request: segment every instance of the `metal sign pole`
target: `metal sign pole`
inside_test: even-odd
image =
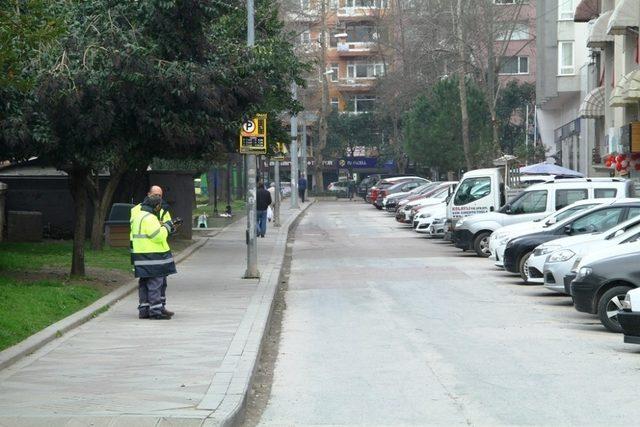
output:
[[[274,223],[274,227],[280,227],[280,204],[281,200],[280,185],[280,161],[275,159],[274,166],[274,172],[275,188],[274,215],[273,219]]]
[[[307,131],[306,112],[303,112],[303,134],[302,138],[301,159],[301,173],[305,180],[307,179]]]
[[[291,140],[290,153],[291,165],[290,169],[291,175],[291,209],[299,209],[298,198],[298,177],[299,173],[298,162],[298,128],[297,115],[291,115]],[[291,86],[292,96],[295,101],[297,98],[297,85],[294,81]]]
[[[244,278],[259,278],[257,262],[257,224],[256,197],[257,193],[256,176],[256,171],[257,167],[255,154],[250,154],[246,156],[246,163],[247,177],[246,182],[247,192],[246,196],[247,226],[246,234],[247,252],[247,267]],[[247,0],[247,47],[252,48],[255,43],[254,18],[254,0]]]

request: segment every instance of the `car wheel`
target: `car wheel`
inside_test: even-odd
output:
[[[532,254],[532,252],[528,252],[530,253],[527,253],[521,257],[518,266],[518,271],[522,279],[525,283],[528,283],[528,261],[530,257]]]
[[[624,286],[616,286],[610,289],[603,294],[598,302],[598,315],[601,322],[605,328],[612,332],[621,333],[622,329],[617,319],[618,310],[622,308],[622,304],[627,292],[633,288],[629,286]]]
[[[490,232],[480,232],[474,240],[474,249],[478,256],[486,258],[490,256],[489,244],[490,236]]]

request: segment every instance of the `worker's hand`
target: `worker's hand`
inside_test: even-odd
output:
[[[168,231],[171,234],[175,232],[175,227],[173,221],[169,220],[170,221],[167,221],[162,224]]]
[[[181,228],[180,227],[183,223],[184,222],[182,218],[178,217],[177,217],[173,219],[173,225],[175,229]]]

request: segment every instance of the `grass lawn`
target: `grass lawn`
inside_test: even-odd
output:
[[[47,267],[63,267],[70,268],[72,245],[72,241],[47,241],[39,243],[0,243],[0,275],[4,271],[37,270]],[[115,248],[105,247],[104,251],[93,251],[87,248],[85,252],[86,266],[91,267],[130,271],[130,260],[128,248]]]
[[[87,306],[102,296],[102,292],[91,287],[79,284],[53,281],[38,281],[31,283],[22,282],[0,276],[0,310],[3,314],[0,318],[0,351],[19,342],[59,320]]]
[[[245,216],[246,204],[244,200],[233,200],[231,206],[233,217],[231,218],[218,217],[214,215],[214,209],[213,205],[198,206],[193,213],[194,216],[204,213],[208,216],[208,226],[211,228],[223,227],[238,219],[240,217]],[[226,201],[218,203],[218,213],[220,214],[225,212],[226,206]],[[208,199],[203,198],[197,202],[204,204],[208,203]]]
[[[39,243],[16,243],[6,242],[0,243],[0,333],[0,351],[17,343],[61,319],[88,306],[102,296],[128,281],[133,279],[128,248],[113,248],[107,247],[102,251],[93,251],[87,248],[85,254],[87,277],[82,279],[69,279],[68,274],[71,262],[72,241],[44,241]],[[192,243],[192,241],[177,240],[169,242],[175,254]]]

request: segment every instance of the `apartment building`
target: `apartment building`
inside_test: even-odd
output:
[[[497,18],[501,21],[503,31],[499,31],[496,38],[496,50],[500,56],[497,60],[499,65],[499,79],[503,84],[514,79],[519,83],[535,83],[536,79],[536,0],[494,0]]]
[[[538,51],[539,58],[537,90],[538,100],[538,125],[543,142],[550,147],[556,162],[591,176],[619,175],[637,177],[640,166],[636,166],[636,159],[640,160],[640,133],[638,104],[640,83],[638,48],[638,27],[640,19],[640,0],[539,0]],[[551,13],[556,8],[557,14]]]

